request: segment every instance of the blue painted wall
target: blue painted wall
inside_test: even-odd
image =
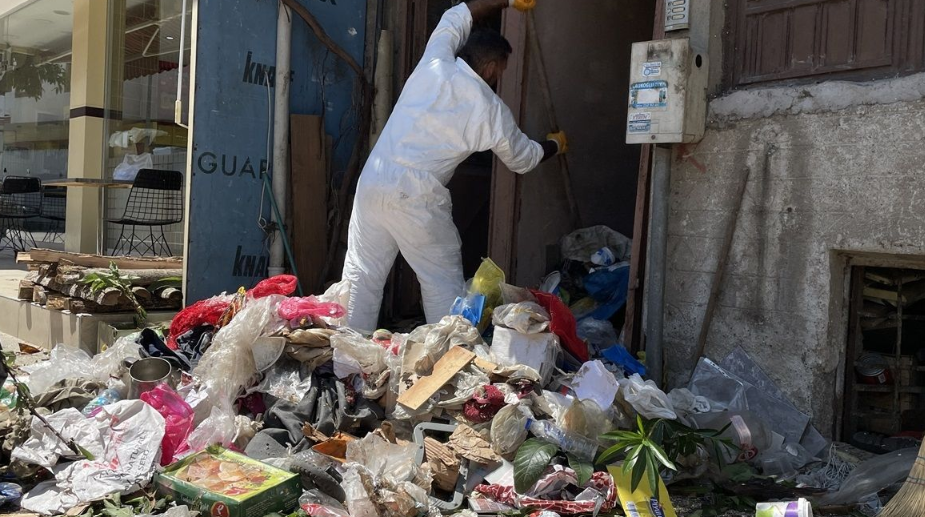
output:
[[[191,151],[189,230],[185,256],[187,271],[185,290],[188,304],[241,286],[250,287],[266,276],[269,246],[257,220],[271,220],[269,203],[261,200],[263,189],[261,173],[272,166],[272,149],[267,148],[269,119],[272,115],[277,15],[278,2],[274,0],[198,0],[196,62]],[[346,167],[356,136],[355,81],[354,72],[318,42],[306,24],[293,12],[291,110],[293,114],[324,114],[326,132],[333,137],[336,146],[331,162],[337,178]],[[334,40],[362,64],[365,33],[366,0],[301,0]],[[269,98],[265,72],[270,76]]]

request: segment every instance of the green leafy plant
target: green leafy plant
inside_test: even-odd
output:
[[[672,470],[678,470],[661,445],[664,438],[665,427],[656,424],[660,421],[647,422],[637,415],[637,430],[632,431],[624,430],[613,431],[600,436],[604,439],[617,442],[605,451],[596,459],[598,464],[605,464],[613,461],[625,453],[623,472],[631,476],[631,491],[636,491],[643,477],[647,477],[657,499],[660,499],[660,491],[658,482],[660,466]]]
[[[19,96],[23,96],[38,100],[42,98],[45,92],[45,85],[50,85],[55,92],[60,94],[66,91],[70,81],[68,67],[59,63],[40,63],[38,57],[24,54],[15,54],[15,63],[13,68],[0,75],[0,94],[12,91]]]
[[[676,421],[666,420],[658,420],[653,423],[653,439],[662,446],[669,458],[675,458],[689,456],[697,453],[698,449],[703,449],[710,453],[716,462],[719,469],[723,469],[725,465],[725,453],[736,449],[731,439],[721,437],[732,424],[727,424],[722,430],[704,429],[693,429]]]
[[[147,318],[147,313],[135,296],[132,290],[132,282],[138,279],[135,277],[122,274],[117,266],[112,262],[110,262],[109,271],[100,273],[91,273],[85,276],[80,282],[90,287],[92,293],[95,295],[107,289],[112,288],[116,289],[132,303],[135,309],[137,316],[140,321],[136,322],[140,327]]]

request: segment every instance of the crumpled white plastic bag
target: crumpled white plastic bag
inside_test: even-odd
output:
[[[139,400],[126,400],[106,406],[92,419],[88,419],[96,428],[103,445],[103,450],[92,460],[81,460],[55,469],[55,480],[44,482],[24,496],[21,504],[24,509],[46,515],[60,514],[79,504],[101,499],[116,492],[124,493],[148,484],[160,459],[162,441],[165,429],[165,419],[152,407]],[[79,444],[86,449],[87,445]]]
[[[75,453],[60,440],[37,418],[33,417],[31,424],[31,435],[23,444],[12,451],[11,458],[29,464],[37,465],[50,470],[56,465],[61,456],[69,456]],[[98,426],[93,419],[87,419],[76,408],[67,408],[46,417],[47,422],[66,439],[72,439],[95,457],[99,457],[103,455],[105,447]]]
[[[37,395],[42,394],[59,381],[66,379],[79,378],[95,379],[95,376],[87,372],[92,372],[92,362],[90,356],[83,350],[59,344],[53,348],[47,361],[23,367],[22,370],[30,375],[25,382],[32,394]]]
[[[382,346],[357,334],[336,334],[331,337],[331,346],[333,350],[333,366],[335,375],[342,379],[354,374],[377,375],[386,369],[386,358],[388,351]]]
[[[667,395],[657,387],[654,381],[648,380],[644,382],[639,374],[633,374],[630,378],[619,380],[624,400],[628,403],[642,416],[647,419],[656,419],[660,418],[672,420],[676,420],[677,416]]]
[[[535,334],[547,331],[549,326],[550,316],[548,312],[535,302],[521,302],[523,303],[508,304],[497,307],[493,312],[493,322],[496,327],[501,326],[518,331],[523,334]]]

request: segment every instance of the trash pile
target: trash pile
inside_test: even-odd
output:
[[[50,360],[24,368],[0,391],[0,435],[7,483],[0,483],[0,500],[43,515],[74,513],[96,502],[140,493],[173,501],[172,516],[183,517],[193,511],[228,517],[298,511],[313,517],[409,517],[536,510],[543,517],[622,511],[629,515],[677,515],[669,495],[692,483],[749,495],[738,498],[763,515],[792,506],[800,516],[813,514],[805,497],[833,505],[869,503],[879,490],[905,479],[917,454],[909,449],[863,462],[827,442],[741,349],[719,363],[702,358],[688,387],[665,392],[647,377],[644,364],[623,347],[610,320],[626,302],[628,239],[600,226],[576,233],[563,240],[564,266],[535,291],[505,284],[503,272],[487,258],[447,317],[404,334],[381,330],[367,337],[343,326],[348,285],[339,282],[321,296],[294,297],[296,278],[283,275],[263,281],[252,290],[216,296],[185,308],[166,329],[149,329],[124,338],[96,357],[61,346],[52,349]],[[793,503],[756,503],[748,497],[769,492]],[[782,489],[779,480],[804,490]]]

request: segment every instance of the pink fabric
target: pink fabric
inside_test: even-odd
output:
[[[596,501],[578,501],[546,500],[517,495],[513,487],[497,485],[482,485],[475,486],[475,491],[485,495],[498,502],[517,508],[527,508],[551,511],[564,515],[587,514],[594,513]],[[614,508],[617,503],[617,493],[613,479],[607,472],[595,472],[590,481],[584,486],[596,489],[606,496],[601,510],[606,511]]]
[[[320,317],[339,318],[343,317],[346,313],[345,309],[340,305],[336,303],[326,302],[321,302],[313,296],[301,298],[295,297],[284,300],[280,303],[278,311],[281,318],[291,321],[309,317]]]

